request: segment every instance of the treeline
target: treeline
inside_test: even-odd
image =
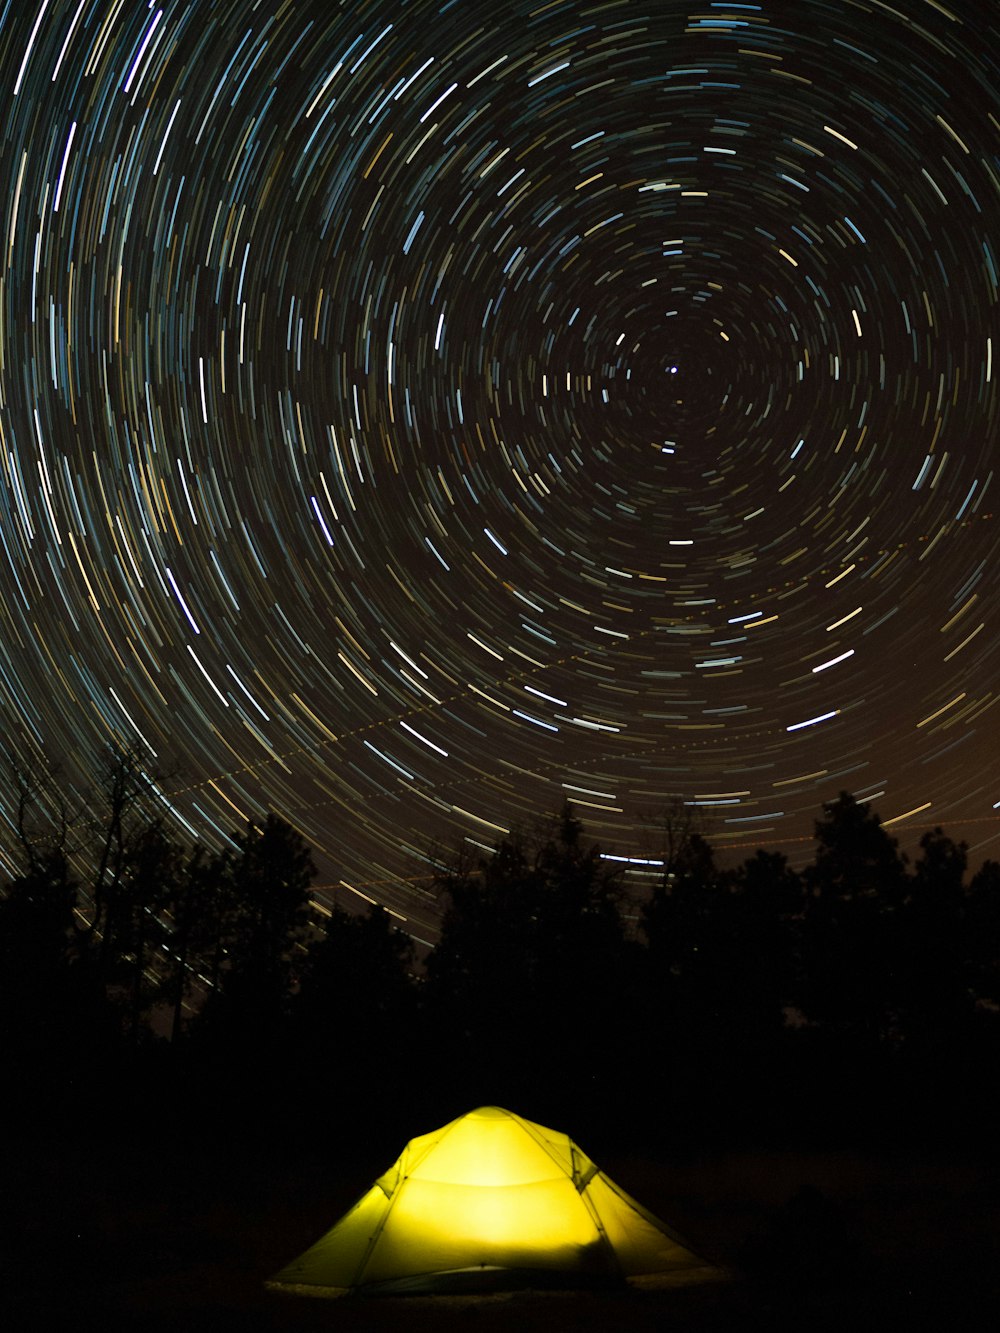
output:
[[[11,1075],[6,1111],[13,1123],[137,1132],[259,1134],[297,1142],[376,1124],[403,1136],[484,1101],[506,1104],[540,1120],[593,1135],[628,1128],[639,1139],[665,1133],[889,1137],[942,1132],[986,1135],[992,1124],[989,1093],[1000,1052],[1000,863],[988,861],[970,875],[966,847],[935,828],[910,864],[871,809],[844,793],[820,812],[812,864],[796,872],[779,853],[760,851],[733,870],[719,869],[711,846],[680,810],[664,816],[665,853],[660,878],[637,897],[623,871],[586,840],[569,806],[543,832],[505,837],[489,854],[442,857],[434,884],[442,909],[440,942],[424,957],[378,906],[360,915],[313,902],[311,852],[299,834],[276,815],[247,826],[222,852],[180,845],[158,815],[153,785],[136,756],[115,752],[85,821],[68,811],[57,789],[15,768],[8,814],[22,864],[0,891],[0,1058]]]

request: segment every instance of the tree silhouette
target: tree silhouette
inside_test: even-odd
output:
[[[236,851],[225,863],[227,873],[212,882],[218,927],[212,982],[215,988],[206,1001],[203,1014],[204,1023],[241,1048],[264,1044],[278,1036],[287,1023],[295,973],[296,956],[304,951],[310,920],[310,884],[316,872],[308,846],[291,824],[270,813],[261,827],[250,821],[244,833],[235,839]]]
[[[163,945],[169,931],[160,914],[169,896],[169,882],[179,851],[166,834],[160,815],[162,804],[155,793],[160,776],[148,770],[139,751],[113,743],[103,751],[98,789],[72,811],[60,787],[60,772],[41,763],[29,768],[9,756],[8,768],[16,794],[14,826],[25,868],[25,881],[37,886],[69,883],[69,864],[74,866],[72,901],[74,979],[79,983],[86,974],[89,989],[111,1001],[123,1031],[134,1041],[144,1036],[143,1016],[155,999],[164,962]]]
[[[602,1081],[611,1080],[633,1027],[629,1007],[634,971],[627,966],[631,953],[617,908],[617,881],[595,846],[584,846],[580,826],[567,806],[552,833],[531,839],[516,834],[498,842],[492,855],[473,865],[460,857],[439,876],[438,886],[446,904],[439,943],[427,960],[426,1011],[443,1057],[440,1077],[454,1076],[483,1100],[530,1098],[536,1106],[557,1087],[599,1100],[611,1091]]]
[[[860,802],[850,793],[842,791],[834,801],[824,805],[822,817],[815,823],[816,854],[813,865],[806,872],[807,889],[813,897],[826,897],[833,901],[849,901],[867,898],[877,899],[889,907],[897,906],[904,896],[906,885],[906,859],[899,853],[897,840],[886,832],[879,817],[867,803]]]
[[[165,910],[172,929],[165,950],[167,958],[161,996],[171,1009],[171,1040],[177,1042],[182,1035],[185,1007],[189,996],[201,997],[219,988],[234,907],[231,885],[231,854],[227,851],[213,853],[197,845],[189,851],[169,882],[170,897]]]
[[[123,860],[114,898],[115,912],[106,919],[106,933],[113,947],[106,958],[109,980],[119,986],[125,1018],[125,1029],[131,1041],[136,1042],[144,1036],[143,1019],[151,1005],[161,997],[166,974],[166,949],[170,936],[169,924],[165,918],[183,862],[183,852],[158,821],[148,825],[130,839]]]
[[[962,958],[962,925],[967,849],[965,843],[955,843],[938,827],[925,833],[920,840],[920,856],[915,863],[904,905],[895,913],[891,958],[896,1023],[900,1040],[913,1044],[941,1043],[964,1020],[969,1008]]]
[[[353,914],[336,907],[324,917],[319,936],[311,942],[301,964],[298,989],[292,1008],[292,1030],[304,1076],[304,1093],[330,1107],[350,1101],[366,1119],[384,1112],[402,1097],[415,1064],[417,987],[413,975],[413,943],[384,908],[373,904],[364,914]]]
[[[983,1013],[997,1014],[1000,1010],[1000,863],[988,859],[970,881],[965,905],[962,953],[966,983],[971,999]]]
[[[733,877],[733,902],[731,914],[729,981],[727,986],[730,1030],[743,1049],[760,1052],[764,1046],[772,1047],[785,1022],[785,1012],[795,992],[795,953],[803,900],[802,878],[791,867],[783,854],[759,850],[736,870]]]
[[[121,937],[128,934],[133,913],[129,886],[124,882],[127,862],[133,857],[135,846],[149,826],[158,822],[160,807],[155,794],[158,775],[149,771],[140,751],[113,743],[105,751],[97,789],[81,819],[89,828],[90,844],[84,851],[90,870],[86,907],[89,920],[83,931],[95,953],[101,973],[113,985],[121,952]]]
[[[10,882],[0,903],[0,1022],[7,1059],[24,1057],[43,1046],[63,1048],[63,1023],[71,996],[74,953],[73,915],[77,891],[62,853],[36,857],[33,865]]]
[[[710,939],[718,929],[718,909],[728,888],[716,866],[713,849],[704,837],[682,821],[677,828],[671,824],[663,879],[654,889],[640,912],[641,927],[647,944],[649,970],[648,985],[654,1020],[676,1050],[687,1043],[691,1022],[702,992],[704,950],[711,952]]]
[[[891,1028],[893,989],[891,971],[894,937],[891,916],[899,907],[906,893],[906,869],[895,839],[885,832],[876,813],[845,791],[824,807],[823,817],[815,825],[817,848],[815,860],[803,873],[806,890],[802,935],[798,1006],[806,1016],[832,1034],[869,1047],[883,1039]]]

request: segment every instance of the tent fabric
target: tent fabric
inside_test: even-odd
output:
[[[603,1174],[566,1134],[551,1130],[497,1107],[482,1107],[411,1141],[396,1162],[318,1242],[271,1279],[270,1286],[331,1294],[341,1291],[443,1290],[507,1275],[528,1283],[557,1280],[570,1284],[618,1280],[700,1267],[704,1264],[674,1233]]]

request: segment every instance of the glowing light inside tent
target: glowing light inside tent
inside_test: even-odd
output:
[[[570,1283],[600,1277],[611,1280],[703,1267],[702,1263],[666,1226],[604,1176],[569,1138],[494,1106],[471,1112],[432,1133],[413,1139],[395,1163],[330,1231],[272,1279],[272,1286],[325,1294],[348,1290],[439,1290],[457,1275],[498,1272],[561,1274]]]

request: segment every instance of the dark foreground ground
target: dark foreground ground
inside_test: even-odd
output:
[[[6,1140],[0,1191],[0,1328],[16,1333],[37,1329],[87,1328],[162,1333],[392,1330],[396,1333],[591,1330],[669,1330],[673,1333],[857,1330],[995,1330],[1000,1328],[1000,1175],[995,1164],[957,1148],[891,1152],[719,1149],[598,1158],[609,1175],[682,1233],[699,1253],[727,1270],[727,1280],[655,1291],[512,1293],[483,1296],[321,1300],[270,1293],[263,1280],[320,1236],[392,1159],[397,1145],[373,1159],[370,1149],[346,1143],[335,1160],[319,1134],[306,1133],[284,1160],[230,1143],[185,1150],[117,1148],[82,1140],[58,1147]]]

